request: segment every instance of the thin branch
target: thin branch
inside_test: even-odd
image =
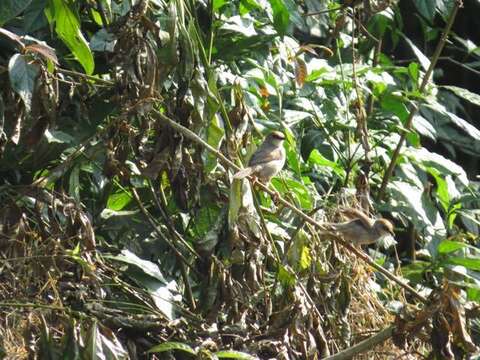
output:
[[[405,140],[412,127],[413,119],[418,110],[418,106],[412,105],[409,116],[406,122],[405,129],[401,134],[400,139],[394,152],[390,163],[384,175],[378,195],[378,200],[382,200],[384,198],[387,185],[389,180],[392,175]],[[455,2],[454,8],[453,8],[444,31],[432,57],[430,64],[419,88],[419,92],[423,93],[437,63],[441,53],[446,43],[448,36],[457,14],[459,6],[458,2]]]
[[[375,335],[362,341],[359,343],[351,347],[339,352],[332,356],[324,359],[326,360],[341,360],[352,359],[356,355],[369,350],[378,344],[382,343],[393,335],[394,326],[390,326],[381,331]]]
[[[98,77],[89,75],[74,71],[61,68],[57,68],[58,72],[70,75],[79,77],[96,82],[111,86],[115,85],[116,84],[112,81],[105,80]]]
[[[334,238],[336,242],[343,246],[360,258],[366,263],[382,274],[390,280],[396,283],[409,292],[416,298],[426,304],[427,299],[416,291],[416,290],[399,278],[381,266],[376,263],[366,254],[345,241],[336,235]],[[223,163],[236,171],[242,170],[240,168],[221,153],[203,140],[193,132],[187,128],[177,123],[162,113],[157,110],[152,111],[162,120],[174,129],[191,140],[201,145],[212,153]],[[272,196],[276,197],[277,201],[292,210],[297,215],[309,223],[322,230],[326,230],[322,224],[306,214],[301,210],[281,197],[275,192],[257,180],[256,184],[264,191]],[[249,180],[253,180],[250,176]]]
[[[148,180],[149,188],[155,203],[169,231],[171,236],[175,238],[185,246],[198,258],[200,258],[199,254],[192,248],[182,236],[175,228],[170,218],[167,214],[167,205],[163,196],[159,197],[156,192],[150,180],[149,182]],[[196,309],[196,305],[195,301],[185,266],[182,262],[180,265],[182,277],[184,281],[186,297],[191,309],[194,310]]]
[[[153,220],[151,214],[145,209],[135,188],[131,187],[132,194],[137,204],[141,211],[154,229],[155,231],[170,248],[180,260],[196,274],[200,275],[197,269],[191,265],[188,261],[183,255],[171,242],[163,233]]]

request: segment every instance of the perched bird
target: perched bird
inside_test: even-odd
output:
[[[272,177],[274,177],[283,167],[285,162],[286,156],[285,150],[283,146],[283,141],[285,140],[285,136],[282,132],[276,131],[272,131],[265,139],[261,146],[255,151],[250,160],[247,167],[234,174],[233,179],[242,179],[250,175],[257,177],[260,181],[268,183]]]
[[[331,223],[325,224],[326,228],[337,233],[342,236],[344,240],[350,243],[358,245],[362,245],[374,243],[381,238],[388,235],[394,235],[393,226],[391,222],[386,219],[382,218],[375,220],[373,220],[368,217],[362,212],[355,209],[344,209],[342,212],[346,214],[351,220],[340,223]]]

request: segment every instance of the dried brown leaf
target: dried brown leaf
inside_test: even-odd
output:
[[[302,59],[297,57],[295,60],[295,77],[297,85],[301,88],[304,85],[306,77],[307,77],[308,73],[307,67],[305,61]]]

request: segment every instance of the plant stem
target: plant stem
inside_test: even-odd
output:
[[[412,127],[413,119],[418,110],[418,106],[414,104],[411,107],[409,115],[406,122],[405,129],[402,131],[400,139],[394,152],[390,163],[384,175],[380,189],[377,198],[379,201],[383,200],[388,182],[393,173],[397,161],[406,138]],[[429,66],[420,86],[418,91],[423,92],[430,78],[437,63],[441,53],[446,43],[448,36],[457,14],[459,5],[456,1],[440,40],[436,48]]]
[[[390,280],[396,283],[409,292],[416,298],[426,304],[427,299],[413,288],[402,280],[378,264],[371,260],[369,256],[359,249],[348,243],[338,236],[332,236],[335,241],[347,249]],[[157,110],[153,110],[154,114],[174,129],[191,140],[201,145],[215,155],[221,162],[237,171],[241,170],[239,167],[227,158],[220,152],[214,148],[189,129],[177,123],[162,113]],[[265,185],[258,181],[255,183],[264,191],[272,196],[276,196],[279,202],[290,209],[296,214],[307,222],[320,229],[325,230],[324,226],[313,218],[309,216],[292,204],[281,197]],[[254,180],[250,177],[247,177],[251,180]]]

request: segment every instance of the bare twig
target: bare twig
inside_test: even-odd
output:
[[[378,344],[382,343],[393,335],[394,326],[390,326],[381,331],[375,335],[362,341],[359,343],[351,347],[339,352],[332,356],[324,359],[326,360],[341,360],[352,359],[356,355],[371,349]]]
[[[89,80],[111,86],[115,85],[116,84],[112,81],[105,80],[101,78],[94,76],[89,75],[74,71],[61,68],[57,68],[58,72],[66,74],[83,78],[87,80]]]
[[[153,187],[151,181],[148,181],[149,185],[150,191],[154,200],[169,231],[171,236],[175,238],[183,244],[198,258],[201,258],[198,254],[186,241],[176,230],[170,218],[167,214],[167,205],[163,196],[159,197]],[[184,281],[186,297],[192,311],[196,309],[196,305],[190,283],[185,266],[182,262],[181,265],[181,271],[182,277]]]
[[[176,248],[155,223],[152,219],[151,214],[145,209],[135,188],[131,187],[131,190],[134,198],[141,211],[147,219],[155,231],[170,248],[181,261],[194,272],[199,275],[198,270],[194,268],[177,248]]]
[[[412,105],[405,127],[405,130],[402,131],[400,139],[394,152],[390,163],[384,175],[378,195],[378,200],[382,200],[384,198],[387,185],[389,180],[393,173],[394,169],[407,135],[412,127],[413,119],[418,110],[418,106]],[[423,92],[430,78],[437,63],[441,53],[446,43],[448,36],[457,14],[459,5],[456,1],[442,35],[433,55],[430,64],[419,88],[419,92]]]
[[[414,297],[423,302],[427,302],[426,298],[420,294],[413,288],[402,280],[370,259],[368,255],[346,242],[342,238],[338,237],[334,237],[335,241],[347,249],[390,280],[393,281],[411,293]],[[221,153],[203,140],[193,132],[187,128],[177,123],[162,113],[156,110],[153,110],[158,117],[173,128],[189,139],[201,145],[215,155],[221,162],[237,171],[241,170],[240,168]],[[322,224],[306,214],[301,210],[281,197],[262,183],[257,181],[256,184],[264,191],[272,196],[276,196],[278,202],[289,208],[297,215],[309,223],[323,230],[326,230]]]

